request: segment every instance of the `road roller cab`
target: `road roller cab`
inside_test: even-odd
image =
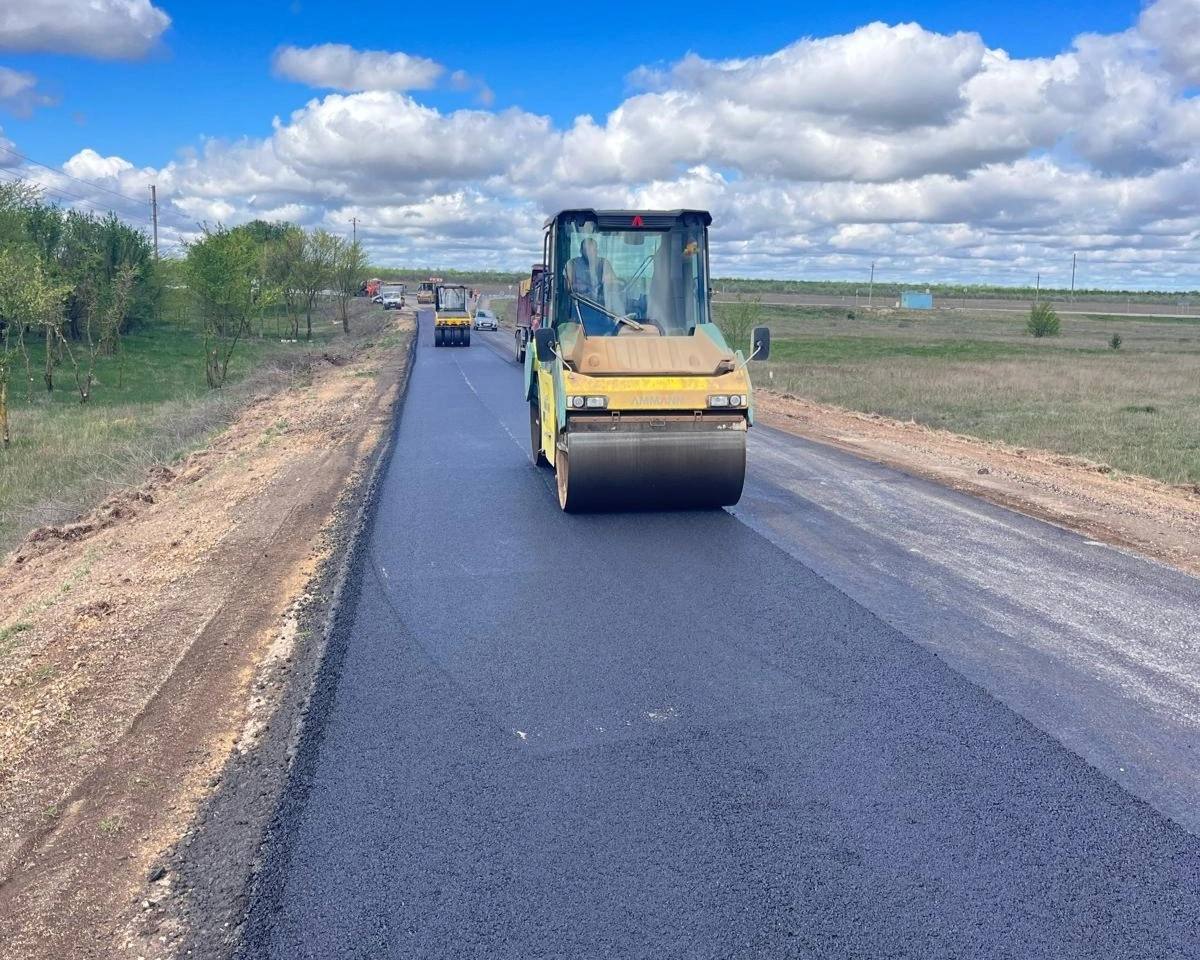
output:
[[[529,402],[532,455],[555,469],[560,503],[564,510],[694,507],[717,507],[738,502],[745,474],[746,431],[753,422],[753,394],[744,354],[730,347],[710,316],[707,228],[712,218],[704,211],[603,211],[566,210],[546,222],[541,313],[544,319],[525,358],[525,394]],[[764,360],[769,352],[769,331],[756,329],[750,356]]]
[[[434,338],[435,346],[470,346],[471,318],[467,305],[467,288],[460,284],[438,284],[434,291]]]

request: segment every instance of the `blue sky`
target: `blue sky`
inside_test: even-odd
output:
[[[137,164],[160,164],[203,137],[269,136],[272,116],[286,116],[315,95],[312,89],[271,76],[270,58],[277,46],[340,42],[361,48],[398,50],[421,55],[480,76],[496,94],[495,108],[514,106],[551,117],[562,127],[583,112],[601,118],[630,92],[624,77],[637,66],[674,61],[690,50],[708,58],[746,57],[771,51],[799,37],[841,34],[875,19],[890,23],[915,21],[936,32],[977,31],[987,44],[1021,57],[1052,55],[1066,48],[1077,33],[1123,31],[1136,20],[1139,4],[1107,0],[1086,4],[1043,2],[892,2],[845,5],[827,3],[623,2],[589,4],[598,14],[553,13],[557,5],[538,8],[472,1],[449,4],[353,3],[276,0],[246,3],[164,1],[159,4],[173,19],[161,48],[142,62],[101,61],[57,54],[0,54],[0,64],[32,72],[61,103],[25,119],[0,115],[0,123],[31,157],[59,164],[85,144],[104,154],[118,154]],[[471,94],[440,90],[422,94],[421,101],[445,110],[474,105]]]
[[[0,149],[0,179],[29,178],[60,202],[109,207],[143,223],[150,184],[157,186],[163,242],[176,251],[206,224],[274,218],[345,233],[351,218],[377,264],[519,268],[537,256],[544,215],[564,207],[702,207],[713,211],[713,263],[719,275],[858,278],[876,262],[879,274],[920,282],[1066,283],[1076,253],[1081,284],[1168,289],[1200,287],[1200,0],[1067,4],[1039,1],[781,4],[703,0],[509,8],[499,4],[412,5],[274,0],[247,4],[142,0],[0,0]],[[54,169],[18,162],[12,148]]]

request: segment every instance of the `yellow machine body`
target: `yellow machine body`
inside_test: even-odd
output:
[[[434,312],[433,321],[435,346],[469,346],[471,337],[471,317],[468,307],[466,286],[459,284],[438,284],[434,290]]]
[[[719,507],[738,502],[744,482],[747,432],[754,420],[752,387],[745,354],[730,347],[710,316],[706,257],[708,215],[701,211],[581,211],[566,211],[548,221],[545,247],[552,281],[546,284],[541,304],[547,325],[535,331],[525,358],[525,393],[530,406],[531,453],[535,461],[555,469],[560,506],[565,510]],[[752,354],[769,352],[769,331],[755,330]]]

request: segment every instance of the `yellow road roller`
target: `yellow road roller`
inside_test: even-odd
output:
[[[437,284],[442,283],[442,278],[438,277],[429,277],[426,281],[421,281],[418,287],[417,298],[418,305],[432,305],[435,301],[435,292]]]
[[[471,320],[467,304],[467,289],[464,285],[450,284],[437,284],[434,293],[434,338],[435,346],[470,346]]]
[[[526,350],[524,388],[529,405],[531,452],[535,461],[555,469],[560,507],[568,512],[613,509],[711,508],[738,502],[745,477],[747,431],[755,415],[747,363],[770,355],[770,331],[763,326],[753,330],[748,357],[730,346],[712,319],[708,261],[709,213],[698,210],[652,211],[566,209],[545,222],[544,255],[549,281],[540,285],[542,326],[533,332],[533,349]]]

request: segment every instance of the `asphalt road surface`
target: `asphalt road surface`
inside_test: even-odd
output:
[[[760,428],[754,438],[746,497],[733,511],[571,516],[558,511],[550,473],[528,462],[527,415],[506,337],[476,337],[471,349],[434,349],[425,329],[368,545],[368,565],[334,691],[313,706],[311,762],[284,804],[261,893],[251,906],[244,957],[735,958],[1192,958],[1200,956],[1200,842],[1197,829],[1197,580],[876,465]]]

